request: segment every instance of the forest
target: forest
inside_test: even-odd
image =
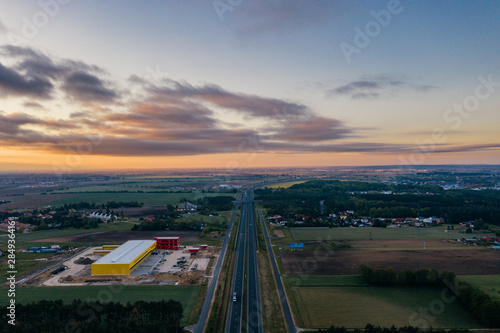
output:
[[[493,190],[476,191],[467,189],[453,190],[445,190],[439,186],[419,185],[398,185],[351,181],[326,181],[317,180],[294,185],[288,188],[267,188],[255,190],[255,199],[263,201],[264,208],[268,209],[269,214],[277,214],[281,215],[300,214],[315,219],[348,210],[354,210],[355,217],[364,216],[375,218],[401,218],[422,216],[427,217],[432,216],[443,217],[447,223],[456,224],[462,222],[482,219],[487,223],[500,225],[500,192]],[[324,201],[323,209],[321,214],[320,201]]]
[[[15,304],[15,326],[7,322],[12,318],[7,315],[12,312],[7,307],[3,307],[3,316],[4,320],[0,321],[0,332],[37,332],[42,333],[65,332],[106,332],[110,333],[119,332],[141,333],[146,332],[183,332],[180,324],[183,314],[182,304],[174,300],[151,302],[138,301],[132,304],[128,303],[124,305],[112,302],[104,303],[97,302],[89,303],[76,300],[69,304],[65,304],[60,300],[52,301],[42,300],[37,303]]]

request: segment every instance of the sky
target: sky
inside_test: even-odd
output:
[[[500,64],[500,1],[418,1],[404,0],[362,1],[290,0],[96,1],[55,0],[21,1],[0,0],[0,171],[47,171],[66,172],[92,170],[217,168],[231,170],[251,168],[382,165],[500,164]]]

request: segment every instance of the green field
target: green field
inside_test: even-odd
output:
[[[295,242],[296,241],[322,241],[345,240],[408,240],[423,239],[452,239],[465,237],[465,234],[462,234],[450,232],[445,232],[428,228],[328,228],[322,229],[291,229],[291,234]]]
[[[88,193],[84,192],[82,193],[76,193],[63,199],[55,200],[49,203],[52,206],[61,206],[66,203],[69,204],[82,202],[89,202],[99,204],[104,204],[110,201],[124,202],[135,201],[142,203],[145,205],[157,205],[178,204],[183,197],[189,200],[195,200],[207,196],[216,196],[227,195],[236,197],[236,193],[203,193],[199,192],[185,193],[123,193],[101,192]]]
[[[482,327],[458,301],[447,304],[442,308],[436,307],[438,312],[429,311],[427,315],[419,313],[420,309],[426,309],[440,300],[442,288],[409,288],[358,286],[343,286],[339,287],[293,287],[292,291],[297,301],[300,314],[307,328],[326,328],[332,325],[350,328],[363,328],[369,323],[384,327],[412,325],[422,327],[427,326],[452,328],[456,327],[469,328],[478,328]]]
[[[469,283],[470,284],[481,289],[483,291],[487,293],[491,296],[500,301],[500,275],[464,275],[459,277],[459,279]]]
[[[192,324],[187,322],[202,286],[121,286],[83,286],[61,287],[19,287],[16,291],[16,302],[21,304],[43,300],[56,300],[60,299],[67,303],[71,303],[73,299],[108,302],[108,301],[119,302],[125,304],[128,302],[132,303],[139,300],[148,301],[155,301],[172,299],[178,301],[182,304],[184,310],[183,325]],[[0,304],[3,306],[7,305],[8,297],[1,297]],[[0,287],[0,294],[7,295],[7,287]]]
[[[264,187],[271,188],[288,188],[294,185],[299,184],[305,183],[307,181],[293,181],[289,182],[286,182],[274,184],[272,185],[266,186]]]

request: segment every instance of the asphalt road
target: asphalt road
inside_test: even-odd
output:
[[[248,260],[247,272],[248,276],[247,281],[248,281],[247,290],[247,333],[259,333],[263,332],[262,323],[262,314],[260,298],[259,279],[257,255],[257,234],[254,216],[254,206],[251,194],[247,197],[249,202],[244,204],[248,205],[247,211],[248,213]]]
[[[265,223],[265,221],[262,215],[261,211],[259,211],[259,216],[264,232],[265,239],[269,250],[270,257],[274,274],[278,288],[278,292],[282,305],[288,330],[288,332],[296,332],[297,330],[295,326],[284,288],[280,275],[274,254],[271,245]]]
[[[248,333],[255,332],[259,333],[263,332],[262,325],[262,318],[260,298],[259,277],[257,263],[257,236],[254,218],[254,210],[253,199],[251,190],[246,192],[242,202],[242,209],[236,249],[236,260],[232,284],[231,295],[236,292],[236,302],[231,298],[228,310],[228,319],[226,327],[226,332],[240,332],[244,326]],[[242,322],[243,306],[243,292],[246,292],[246,321]],[[247,285],[244,284],[245,272],[245,257],[247,260]]]
[[[243,303],[244,278],[245,250],[247,225],[248,205],[244,200],[241,213],[236,245],[236,260],[233,274],[230,303],[228,309],[228,317],[226,325],[226,332],[241,332],[242,319]],[[233,301],[233,295],[236,295],[236,301]]]
[[[214,293],[220,271],[229,240],[230,235],[233,227],[236,214],[239,208],[239,204],[237,200],[230,223],[228,230],[226,234],[218,260],[215,268],[213,276],[211,280],[205,296],[204,302],[201,309],[198,321],[194,326],[193,332],[197,333],[202,333],[206,324],[208,318],[208,314],[211,306]]]

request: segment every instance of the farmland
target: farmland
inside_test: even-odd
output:
[[[439,315],[431,316],[432,320],[425,320],[423,316],[419,314],[420,308],[428,308],[430,303],[440,298],[442,290],[438,288],[402,288],[359,286],[343,286],[339,287],[308,287],[292,288],[295,297],[299,302],[299,311],[306,327],[313,328],[328,327],[332,325],[350,328],[363,328],[369,323],[386,327],[395,326],[403,326],[411,324],[421,327],[448,327],[477,328],[481,326],[458,301],[446,305],[443,311]]]
[[[461,234],[457,232],[446,232],[429,228],[411,228],[408,227],[404,228],[325,228],[291,229],[291,234],[294,241],[322,241],[345,240],[349,241],[368,240],[407,240],[452,239],[465,237],[465,234]]]
[[[500,300],[500,275],[465,275],[463,276],[459,276],[459,279],[464,281],[476,287],[478,287],[482,290],[498,300]]]
[[[98,232],[55,238],[41,239],[40,242],[85,243],[87,244],[91,243],[100,245],[105,243],[112,244],[121,244],[129,240],[142,239],[153,239],[153,237],[169,237],[180,236],[183,243],[186,242],[195,242],[199,240],[200,232],[196,231],[140,231],[119,230],[113,231]]]
[[[265,187],[272,188],[288,188],[294,185],[299,184],[305,183],[307,181],[293,181],[289,182],[278,183],[271,185]]]
[[[50,205],[55,206],[60,206],[67,203],[89,202],[99,204],[103,204],[110,201],[136,201],[141,202],[145,205],[154,205],[179,204],[181,197],[190,200],[196,200],[205,196],[213,196],[222,195],[216,190],[210,192],[202,190],[212,187],[223,180],[218,177],[198,177],[140,176],[126,176],[124,177],[107,178],[99,181],[90,179],[86,181],[79,180],[74,182],[64,181],[49,188],[9,186],[2,186],[1,191],[2,198],[10,202],[5,204],[4,209],[26,209]],[[224,195],[236,195],[233,193],[224,193]]]
[[[122,193],[90,192],[83,192],[81,193],[71,194],[63,198],[49,202],[50,205],[55,206],[60,206],[66,203],[71,204],[82,202],[92,202],[98,204],[104,204],[110,201],[124,202],[133,201],[137,201],[146,205],[157,205],[178,204],[182,198],[189,200],[196,200],[206,196],[218,196],[222,194],[218,193],[204,193],[198,192],[166,193],[162,192],[154,193],[142,193],[138,192],[134,193]],[[231,195],[236,197],[236,194],[232,193],[228,194],[223,195]]]
[[[392,268],[398,271],[407,269],[414,270],[429,268],[433,268],[439,271],[447,270],[452,271],[459,275],[491,275],[500,274],[500,267],[498,263],[500,259],[500,252],[487,249],[472,249],[468,250],[438,250],[372,251],[368,252],[360,251],[351,251],[311,252],[307,251],[301,252],[281,252],[281,258],[287,275],[349,275],[358,274],[359,265],[363,264],[375,268]]]

